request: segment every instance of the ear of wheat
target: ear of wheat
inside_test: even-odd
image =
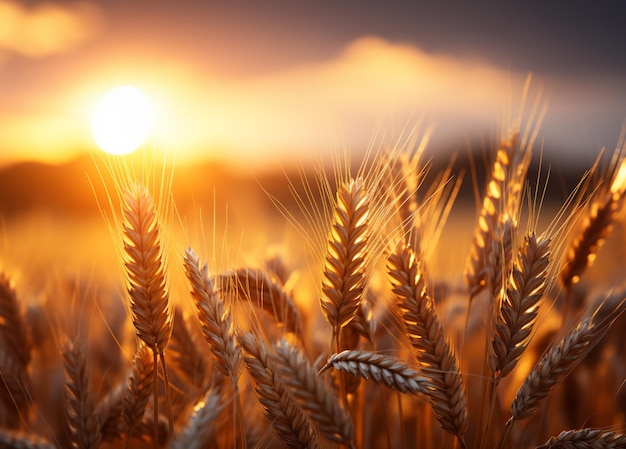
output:
[[[428,296],[425,281],[415,254],[410,246],[399,244],[388,259],[388,269],[392,282],[392,288],[402,315],[403,321],[411,343],[416,352],[421,368],[421,372],[428,380],[425,392],[429,397],[433,410],[444,430],[456,435],[464,447],[463,436],[467,427],[467,402],[459,365],[435,313],[433,300]]]
[[[151,351],[144,343],[139,343],[134,356],[132,373],[127,382],[127,388],[123,397],[122,414],[126,429],[128,439],[132,436],[134,431],[142,420],[151,395],[154,389],[154,373],[157,368],[154,363]]]
[[[230,312],[225,306],[224,302],[220,299],[216,290],[213,279],[208,275],[208,265],[201,265],[200,259],[196,257],[192,249],[188,249],[185,254],[184,263],[185,272],[192,288],[191,293],[196,305],[196,310],[202,329],[203,335],[211,350],[215,361],[215,367],[225,376],[231,379],[235,386],[241,371],[242,363],[241,349],[236,344]]]
[[[421,394],[426,394],[428,388],[427,379],[418,372],[392,357],[373,352],[358,350],[346,350],[339,353],[333,354],[328,358],[326,365],[320,370],[320,374],[332,367],[338,370],[347,372],[354,376],[361,377],[389,387],[402,393]]]
[[[155,426],[158,421],[158,379],[157,358],[161,358],[164,380],[166,386],[165,399],[171,432],[173,425],[169,399],[169,387],[164,352],[172,333],[172,324],[169,306],[169,296],[166,282],[156,209],[152,198],[145,187],[134,184],[123,193],[123,208],[124,220],[123,224],[125,263],[133,322],[138,337],[152,350],[155,368],[153,388],[154,394],[154,416]],[[155,441],[158,429],[155,427]]]
[[[485,264],[492,247],[492,243],[498,224],[500,212],[504,210],[506,202],[505,197],[508,185],[511,178],[510,174],[513,157],[518,145],[519,135],[514,133],[509,140],[503,141],[496,153],[496,159],[492,167],[490,177],[484,197],[476,228],[466,269],[466,279],[470,292],[470,297],[474,297],[486,286],[488,281],[485,271]]]
[[[67,408],[66,415],[71,447],[77,449],[97,449],[101,441],[101,426],[95,413],[95,401],[91,387],[89,373],[85,356],[79,343],[68,341],[63,352],[63,359],[65,370],[65,393]]]
[[[591,319],[585,319],[569,332],[561,341],[554,345],[539,360],[518,391],[511,405],[512,420],[521,420],[534,414],[541,400],[546,397],[559,381],[565,377],[588,352],[599,336],[606,329],[598,328]]]
[[[339,330],[345,326],[354,318],[360,303],[366,281],[366,274],[369,210],[369,200],[363,179],[356,178],[345,184],[341,185],[337,193],[337,201],[333,212],[332,227],[329,235],[320,304],[325,317],[332,327],[334,335],[338,337]]]
[[[303,411],[290,395],[279,376],[277,365],[268,352],[265,343],[258,340],[253,334],[247,333],[239,336],[239,341],[246,354],[244,360],[249,373],[256,383],[256,392],[267,417],[277,434],[285,445],[292,448],[320,449],[319,443],[315,433]]]
[[[584,272],[593,262],[598,251],[611,231],[617,215],[623,201],[623,195],[619,192],[608,192],[592,202],[591,208],[580,231],[569,247],[563,262],[563,267],[560,274],[560,280],[565,289],[570,289],[573,284],[577,283]]]
[[[500,305],[489,355],[489,362],[491,369],[497,378],[503,378],[511,372],[528,344],[537,315],[540,301],[546,289],[546,280],[548,272],[550,239],[543,237],[537,238],[536,234],[532,233],[525,237],[525,242],[519,252],[518,264],[514,268],[506,292]]]
[[[301,406],[317,424],[320,433],[330,440],[348,446],[354,446],[354,425],[349,415],[341,406],[337,397],[332,390],[328,389],[322,379],[317,374],[300,351],[283,339],[274,346],[283,380]]]
[[[159,235],[159,227],[154,203],[148,192],[143,186],[135,185],[124,192],[123,198],[124,214],[124,242],[125,262],[133,321],[138,336],[146,345],[157,353],[162,354],[168,343],[172,330],[166,282]]]

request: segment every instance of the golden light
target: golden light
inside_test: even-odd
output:
[[[93,136],[98,146],[107,153],[114,154],[127,154],[137,149],[144,141],[148,134],[153,114],[152,108],[146,96],[137,88],[130,86],[120,86],[110,91],[101,101],[94,112],[92,123]]]

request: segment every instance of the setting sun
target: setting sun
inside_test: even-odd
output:
[[[151,106],[146,96],[137,88],[130,86],[121,86],[112,90],[103,98],[94,112],[92,124],[93,137],[100,148],[110,154],[127,154],[137,149],[143,142],[147,136],[153,115]]]

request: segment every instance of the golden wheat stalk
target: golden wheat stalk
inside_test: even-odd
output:
[[[191,248],[186,250],[184,261],[184,266],[187,277],[192,287],[191,294],[195,302],[197,314],[201,325],[203,335],[211,350],[215,363],[215,367],[225,376],[231,379],[235,386],[241,371],[242,363],[241,349],[236,344],[230,312],[220,298],[216,290],[214,280],[209,276],[207,264],[202,265],[200,260],[195,254]]]
[[[545,236],[537,237],[534,232],[526,236],[523,246],[519,250],[518,261],[515,265],[503,298],[500,304],[488,358],[490,367],[496,378],[501,379],[511,372],[529,343],[538,312],[540,301],[546,289],[550,251],[550,239]]]
[[[172,321],[169,306],[169,295],[165,275],[164,258],[159,235],[160,229],[154,202],[146,188],[140,185],[133,185],[123,192],[123,223],[125,263],[133,322],[137,336],[152,350],[155,368],[153,385],[154,395],[154,423],[158,423],[158,379],[157,358],[161,359],[165,388],[165,400],[171,432],[173,425],[169,396],[169,385],[164,352],[172,333]],[[155,426],[155,441],[157,430]]]
[[[564,288],[569,290],[573,284],[577,283],[584,272],[594,261],[597,253],[604,243],[606,237],[610,234],[623,200],[623,194],[609,192],[592,202],[591,208],[580,231],[570,245],[566,253],[559,278]]]
[[[422,374],[427,380],[425,391],[429,398],[434,412],[443,429],[455,435],[464,447],[463,437],[467,427],[467,402],[462,377],[457,359],[445,336],[444,331],[435,313],[433,300],[427,293],[426,284],[415,253],[409,245],[398,244],[395,250],[388,258],[388,271],[391,277],[392,287],[412,346],[416,352]]]
[[[414,394],[426,394],[429,387],[427,379],[421,373],[392,357],[370,351],[354,350],[346,350],[339,353],[333,354],[328,358],[327,362],[320,370],[319,375],[332,367],[340,371],[385,385],[397,391]]]
[[[339,331],[353,319],[359,306],[366,282],[366,276],[368,249],[369,198],[363,180],[358,178],[339,186],[336,202],[333,213],[331,229],[328,240],[326,259],[322,283],[322,294],[320,298],[321,309],[326,319],[330,324],[336,338]]]
[[[126,389],[122,401],[122,415],[126,428],[127,440],[132,436],[134,430],[142,420],[151,394],[154,389],[154,372],[157,368],[154,364],[151,350],[144,344],[140,342],[137,347],[133,360],[133,370],[131,375],[128,380]]]
[[[556,437],[551,437],[547,442],[542,445],[537,447],[537,449],[617,449],[626,447],[626,435],[617,432],[586,428],[586,429],[563,431]]]
[[[123,198],[124,214],[124,222],[123,226],[124,240],[125,263],[133,322],[138,337],[150,348],[161,355],[168,344],[172,329],[171,319],[162,250],[159,235],[159,228],[154,201],[148,192],[143,186],[135,185],[124,192]]]
[[[492,242],[492,248],[489,252],[487,262],[485,266],[486,280],[490,287],[491,297],[493,301],[498,302],[501,298],[502,291],[506,286],[506,282],[512,270],[514,237],[517,230],[517,225],[515,219],[507,215],[504,219],[495,236]]]
[[[599,337],[602,329],[595,325],[591,319],[584,319],[559,342],[551,347],[549,351],[542,356],[517,392],[511,406],[512,421],[526,418],[534,414],[541,400],[547,396],[558,383],[562,379],[569,374],[588,352]]]
[[[63,353],[63,360],[65,371],[65,390],[67,429],[69,433],[71,447],[77,449],[97,449],[101,441],[101,426],[95,411],[95,400],[90,384],[90,378],[86,358],[79,344],[75,342],[67,341]]]
[[[486,262],[492,249],[492,242],[498,226],[501,214],[505,209],[507,202],[505,198],[508,189],[508,185],[511,178],[510,174],[512,162],[518,145],[519,136],[516,132],[509,139],[502,142],[496,153],[496,158],[492,167],[489,181],[483,199],[482,207],[479,216],[466,268],[465,275],[471,298],[475,297],[482,289],[486,287],[488,283]]]
[[[235,293],[236,297],[250,302],[263,310],[288,332],[294,332],[301,340],[303,337],[300,314],[294,300],[285,290],[277,278],[273,279],[267,272],[250,268],[241,268],[234,271],[220,276],[220,286],[225,290]]]
[[[507,421],[505,430],[501,436],[498,449],[502,448],[512,428],[517,421],[530,417],[536,412],[541,402],[576,366],[588,353],[608,329],[610,323],[606,322],[596,325],[591,318],[585,318],[572,329],[557,343],[552,346],[539,360],[518,390],[510,406],[511,418]]]
[[[289,387],[291,393],[316,424],[321,434],[330,440],[350,447],[354,446],[354,425],[350,417],[340,404],[339,400],[333,391],[327,388],[322,378],[318,377],[316,372],[311,366],[299,349],[291,345],[284,339],[274,345],[282,381]]]
[[[277,364],[267,350],[266,344],[250,333],[245,333],[238,338],[241,345],[247,355],[243,357],[249,373],[256,383],[256,393],[267,417],[283,444],[291,448],[300,448],[319,449],[319,444],[315,431],[311,426],[305,414],[290,394],[280,377]]]

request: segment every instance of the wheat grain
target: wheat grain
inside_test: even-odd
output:
[[[277,360],[280,366],[281,378],[302,407],[317,424],[320,433],[330,440],[348,446],[354,446],[354,426],[352,420],[341,406],[337,397],[332,390],[327,389],[325,384],[300,351],[283,339],[278,343],[274,345]]]
[[[185,252],[184,264],[186,275],[192,286],[191,293],[196,305],[197,314],[202,328],[202,333],[212,352],[215,362],[215,367],[225,376],[232,379],[234,385],[240,375],[242,364],[241,350],[236,343],[232,327],[232,319],[229,311],[216,292],[213,279],[209,276],[207,264],[201,265],[200,259],[196,257],[194,251],[190,248]]]
[[[248,355],[243,358],[251,376],[255,381],[257,395],[268,419],[283,443],[290,448],[319,448],[317,437],[306,416],[284,386],[279,376],[277,365],[268,352],[265,344],[249,333],[239,336],[239,341],[244,350]]]

